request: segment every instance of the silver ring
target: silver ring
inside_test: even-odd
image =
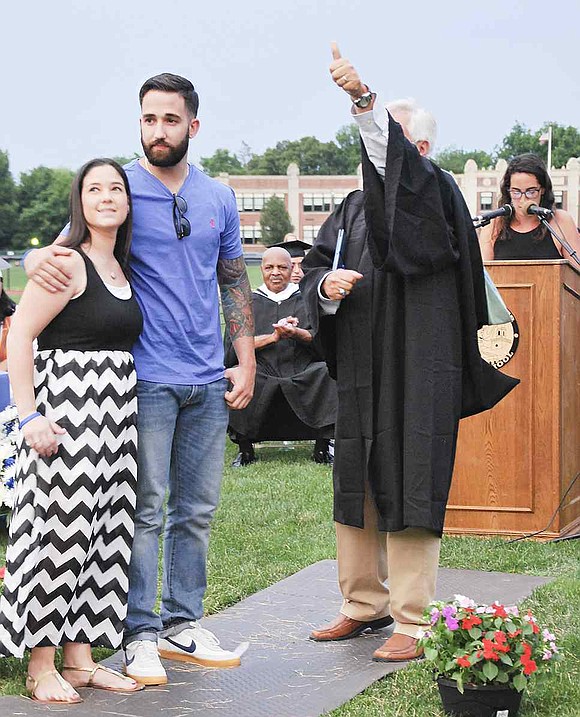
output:
[[[345,75],[341,78],[344,83],[348,82],[348,75]]]
[[[338,290],[342,297],[346,296],[346,290],[343,288],[339,288]]]

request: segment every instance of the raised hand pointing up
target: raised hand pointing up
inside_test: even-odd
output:
[[[356,69],[348,59],[342,57],[340,51],[336,42],[331,42],[331,48],[333,60],[329,68],[333,81],[350,96],[353,101],[357,100],[364,94],[369,92],[369,88],[362,81]]]

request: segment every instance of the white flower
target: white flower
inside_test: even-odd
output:
[[[475,608],[476,604],[473,600],[465,596],[458,594],[454,595],[454,599],[458,606],[462,608]]]

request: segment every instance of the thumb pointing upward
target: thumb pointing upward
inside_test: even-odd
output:
[[[336,60],[341,59],[341,55],[340,51],[336,42],[332,42],[331,45],[331,50],[333,59]]]

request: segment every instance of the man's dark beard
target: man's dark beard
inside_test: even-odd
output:
[[[168,152],[162,156],[157,157],[153,155],[152,151],[154,148],[155,144],[146,146],[141,135],[141,144],[148,162],[153,166],[162,167],[171,167],[177,165],[183,158],[187,154],[189,142],[189,136],[186,134],[182,142],[175,147],[170,147],[162,142],[157,144],[167,147]]]

